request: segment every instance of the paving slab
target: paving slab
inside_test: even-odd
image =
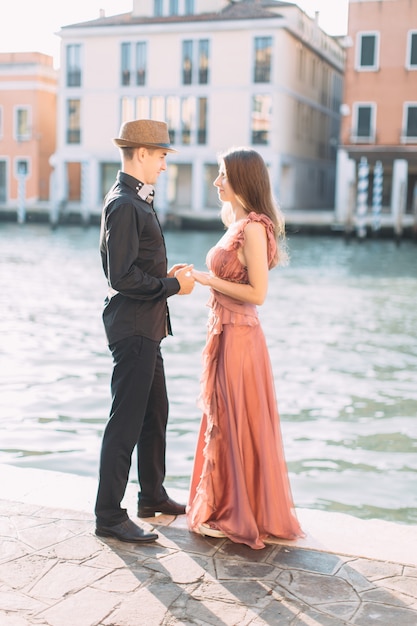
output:
[[[274,626],[417,626],[417,547],[416,528],[398,525],[362,524],[366,536],[381,535],[379,559],[375,539],[367,555],[365,546],[349,539],[357,529],[357,520],[348,516],[339,519],[345,532],[346,542],[331,529],[335,522],[333,514],[310,515],[303,510],[298,512],[307,536],[295,542],[275,541],[256,551],[225,539],[212,539],[189,532],[184,517],[161,516],[138,523],[157,529],[160,538],[155,543],[137,546],[95,536],[91,501],[94,480],[54,473],[0,466],[0,625],[5,626]],[[136,489],[133,485],[128,494],[128,509],[133,520]],[[387,553],[397,556],[387,559],[384,545],[387,537],[398,546]],[[66,487],[66,500],[74,508],[62,506],[62,485]],[[16,499],[10,498],[10,479],[14,481]],[[30,490],[31,480],[46,488]],[[329,533],[331,548],[323,548]]]

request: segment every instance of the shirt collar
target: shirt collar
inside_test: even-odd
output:
[[[123,183],[127,185],[135,191],[139,198],[146,201],[150,204],[154,201],[155,190],[154,185],[146,184],[132,176],[124,172],[119,171],[117,177],[118,181]]]

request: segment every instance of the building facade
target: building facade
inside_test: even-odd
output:
[[[374,218],[399,226],[401,221],[417,211],[417,0],[350,0],[347,45],[346,67],[342,110],[341,143],[338,154],[338,172],[336,206],[338,220],[342,222],[350,219],[348,215],[358,211],[358,205],[363,201],[362,216],[366,228],[370,226]]]
[[[23,53],[0,53],[0,211],[18,214],[19,219],[23,221],[26,211],[32,208],[38,210],[40,206],[47,205],[50,198],[50,179],[52,170],[49,160],[55,150],[56,124],[57,73],[53,66],[53,59],[48,55],[37,53]]]
[[[251,146],[260,151],[269,166],[274,191],[283,209],[334,209],[336,155],[339,136],[344,63],[344,52],[338,40],[324,33],[316,22],[291,2],[243,0],[231,3],[221,0],[134,0],[132,13],[109,17],[102,15],[94,21],[62,27],[60,34],[62,40],[58,114],[57,150],[53,157],[55,194],[54,205],[63,213],[78,210],[85,218],[101,212],[102,201],[119,167],[119,155],[110,138],[116,137],[122,122],[139,117],[167,121],[172,142],[179,154],[169,155],[167,173],[158,181],[157,206],[159,213],[218,213],[217,195],[212,183],[217,174],[217,154],[232,146]]]

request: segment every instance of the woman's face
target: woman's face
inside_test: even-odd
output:
[[[219,199],[223,202],[229,202],[233,203],[235,199],[235,195],[229,182],[226,173],[225,169],[224,164],[220,164],[219,171],[217,178],[214,180],[213,184],[218,190]]]

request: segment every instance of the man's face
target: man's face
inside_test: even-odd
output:
[[[143,167],[143,183],[152,185],[156,184],[159,174],[167,169],[166,157],[167,153],[165,149],[156,148],[151,150],[143,149],[143,159],[142,163]]]

